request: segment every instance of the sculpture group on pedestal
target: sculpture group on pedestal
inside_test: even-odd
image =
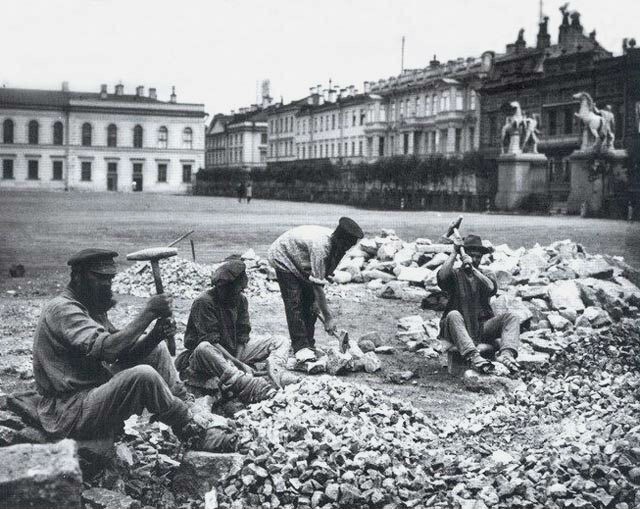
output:
[[[615,117],[609,104],[603,109],[598,109],[595,103],[588,92],[580,92],[573,95],[573,98],[580,100],[580,105],[579,112],[574,114],[581,121],[582,129],[582,133],[581,150],[610,150],[614,148],[615,134]]]
[[[538,128],[539,122],[539,116],[536,114],[524,114],[518,101],[514,101],[509,104],[513,112],[507,116],[505,123],[501,131],[501,140],[502,154],[518,154],[526,152],[538,154],[538,150],[539,136],[540,132]]]

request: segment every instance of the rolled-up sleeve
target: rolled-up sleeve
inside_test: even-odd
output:
[[[106,328],[91,318],[81,307],[71,301],[69,304],[61,304],[52,309],[51,312],[49,323],[54,333],[68,343],[71,348],[80,352],[84,355],[100,360],[106,360],[105,341],[111,334]]]
[[[192,306],[184,339],[184,347],[193,351],[201,342],[206,341],[212,344],[218,343],[221,338],[221,327],[213,306],[201,300],[196,300]]]

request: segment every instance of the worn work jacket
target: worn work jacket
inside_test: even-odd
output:
[[[251,329],[248,308],[247,298],[241,294],[236,305],[231,307],[223,306],[219,301],[213,288],[204,292],[196,299],[192,305],[184,337],[184,345],[187,350],[176,359],[176,367],[181,371],[186,368],[192,351],[202,342],[206,341],[212,344],[220,344],[232,355],[236,355],[239,345],[248,343]]]
[[[478,342],[482,331],[482,323],[494,316],[490,303],[490,298],[496,294],[498,286],[494,275],[488,272],[481,272],[491,280],[493,284],[492,288],[488,288],[474,276],[469,277],[463,268],[453,268],[446,278],[442,268],[437,275],[438,286],[448,294],[449,299],[441,320],[441,332],[442,330],[442,322],[449,312],[456,310],[460,312],[464,319],[467,330],[471,338]]]
[[[115,361],[111,352],[105,351],[104,340],[117,330],[108,319],[107,314],[91,315],[88,309],[80,302],[70,288],[66,288],[61,294],[50,301],[44,307],[35,331],[33,351],[33,371],[38,392],[43,396],[38,408],[41,424],[46,431],[52,434],[66,436],[80,417],[83,401],[88,391],[107,382],[112,377],[104,363]]]

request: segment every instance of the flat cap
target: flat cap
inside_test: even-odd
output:
[[[113,258],[117,257],[118,253],[114,251],[94,248],[89,248],[77,252],[68,259],[67,264],[72,267],[81,266],[92,272],[101,274],[114,275],[117,273],[117,269],[116,264]]]
[[[350,218],[346,217],[341,217],[338,225],[337,232],[340,234],[357,239],[360,239],[364,237],[364,233],[360,227],[355,221]]]
[[[245,273],[246,269],[245,263],[237,259],[231,259],[221,264],[214,272],[211,279],[213,284],[222,283],[227,283],[232,282]]]

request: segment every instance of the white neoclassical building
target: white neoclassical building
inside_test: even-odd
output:
[[[175,90],[168,101],[158,100],[155,88],[150,88],[147,96],[142,85],[136,88],[135,94],[125,94],[123,84],[116,85],[112,94],[102,84],[99,92],[72,92],[64,82],[61,90],[44,90],[0,88],[0,160],[2,168],[0,188],[30,188],[99,191],[142,191],[180,193],[189,191],[196,172],[204,166],[204,104],[177,103]]]

